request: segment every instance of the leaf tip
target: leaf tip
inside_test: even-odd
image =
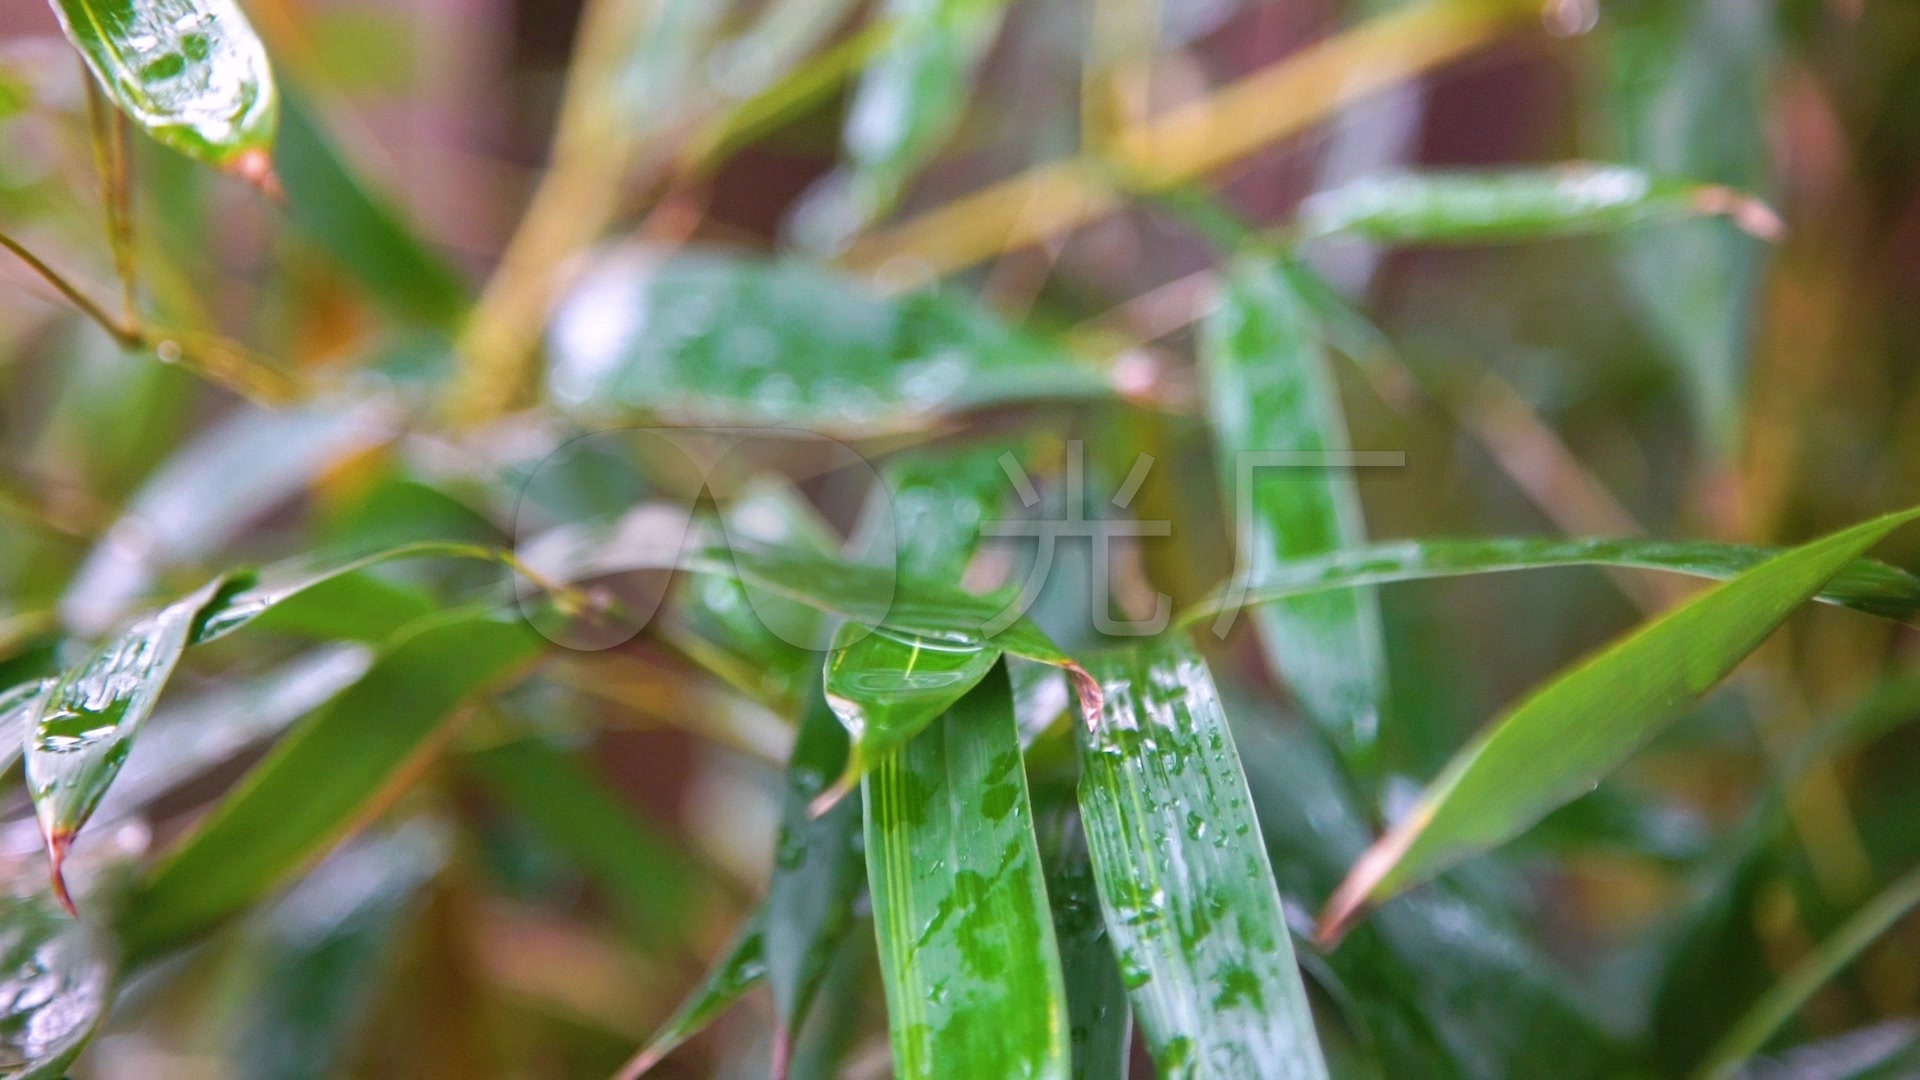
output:
[[[1083,718],[1089,732],[1097,730],[1104,707],[1104,693],[1099,682],[1087,670],[1076,663],[1070,662],[1064,666],[1068,674],[1073,681],[1079,697]]]
[[[1319,918],[1314,935],[1315,944],[1324,949],[1332,949],[1370,911],[1376,901],[1384,898],[1378,894],[1391,871],[1396,868],[1432,817],[1432,808],[1423,804],[1383,835],[1356,860],[1345,878],[1327,902]]]
[[[851,792],[858,781],[861,769],[857,758],[850,759],[846,769],[840,778],[814,798],[808,805],[807,811],[810,818],[819,818],[829,811],[842,799]]]
[[[271,157],[264,148],[254,147],[235,156],[226,166],[226,171],[259,191],[274,203],[285,206],[285,194]]]
[[[79,914],[68,887],[64,874],[64,866],[74,835],[70,830],[47,832],[46,844],[49,857],[51,886],[55,897],[70,916],[78,918]]]
[[[1701,189],[1695,196],[1695,205],[1703,213],[1728,217],[1738,228],[1758,239],[1771,243],[1780,241],[1785,235],[1785,224],[1776,211],[1759,199],[1724,186],[1712,186]]]
[[[788,1029],[785,1023],[776,1023],[772,1038],[771,1059],[769,1070],[769,1080],[787,1080],[789,1073],[792,1054],[792,1046]]]

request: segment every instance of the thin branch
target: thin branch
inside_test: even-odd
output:
[[[125,348],[137,348],[144,344],[143,335],[135,328],[125,325],[108,313],[70,281],[9,235],[0,231],[0,245],[23,262],[79,311],[97,324]]]
[[[125,116],[106,100],[91,72],[83,69],[83,80],[87,93],[90,138],[101,180],[102,201],[106,219],[108,239],[122,293],[122,319],[125,326],[136,329],[140,322],[136,300],[137,288],[137,269],[133,222],[131,164]]]

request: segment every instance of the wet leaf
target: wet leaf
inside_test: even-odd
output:
[[[1703,593],[1578,664],[1524,700],[1458,754],[1412,808],[1355,865],[1322,914],[1320,936],[1331,941],[1373,905],[1467,857],[1509,839],[1616,768],[1643,742],[1726,676],[1793,611],[1894,529],[1920,516],[1920,509],[1880,517],[1790,550]]]
[[[26,743],[33,731],[46,698],[57,684],[56,678],[44,678],[17,685],[0,693],[0,773],[4,773],[24,751]]]
[[[1407,173],[1368,178],[1308,197],[1299,207],[1300,230],[1308,238],[1347,234],[1386,243],[1496,243],[1598,233],[1707,215],[1725,215],[1746,232],[1772,240],[1783,230],[1778,218],[1763,203],[1725,187],[1655,177],[1634,168],[1610,165],[1568,165],[1551,169],[1493,173]]]
[[[826,691],[830,704],[853,741],[842,779],[823,796],[822,807],[846,793],[869,769],[905,745],[985,678],[1002,656],[997,648],[969,642],[955,643],[848,623],[837,633],[826,671]]]
[[[843,942],[853,927],[855,901],[866,879],[861,847],[862,800],[856,796],[841,801],[816,817],[811,804],[844,769],[848,756],[848,737],[817,684],[802,713],[797,737],[787,769],[775,858],[764,907],[764,931],[767,974],[776,1012],[775,1073],[779,1073]]]
[[[1332,589],[1488,573],[1571,566],[1609,566],[1656,570],[1719,580],[1731,579],[1778,556],[1783,549],[1706,542],[1615,539],[1500,538],[1479,540],[1429,540],[1385,542],[1272,567],[1261,580],[1232,583],[1179,614],[1183,626],[1271,601]],[[1863,558],[1844,565],[1811,599],[1903,622],[1920,618],[1920,578],[1882,562]]]
[[[450,334],[457,331],[468,306],[467,288],[456,270],[417,236],[389,205],[377,198],[351,170],[302,95],[286,93],[276,162],[286,192],[287,212],[293,224],[330,255],[365,288],[367,298],[394,315]]]
[[[1086,1080],[1107,1080],[1127,1074],[1132,1035],[1132,1013],[1100,908],[1098,892],[1075,797],[1071,773],[1060,782],[1034,786],[1037,840],[1042,858],[1067,997],[1071,1075]]]
[[[739,931],[733,941],[682,1005],[617,1076],[617,1080],[632,1080],[650,1070],[674,1050],[698,1033],[735,1003],[767,975],[761,914],[757,912]]]
[[[1365,529],[1353,472],[1339,464],[1290,464],[1284,455],[1338,453],[1350,449],[1341,404],[1311,311],[1283,272],[1268,260],[1244,259],[1233,268],[1222,299],[1205,323],[1201,353],[1224,500],[1238,533],[1239,574],[1261,581],[1292,562],[1364,543]],[[1359,773],[1368,775],[1375,766],[1386,665],[1377,599],[1369,589],[1351,589],[1285,597],[1259,609],[1254,615],[1271,669],[1282,677]]]
[[[253,1080],[316,1080],[336,1074],[351,1052],[355,1031],[368,1019],[398,931],[423,888],[444,865],[448,855],[448,835],[425,820],[418,820],[362,838],[332,855],[276,903],[249,931],[243,957],[249,976],[232,1053],[236,1072]]]
[[[1325,1077],[1326,1071],[1273,874],[1239,761],[1211,675],[1189,643],[1176,636],[1091,658],[1090,667],[1106,694],[1099,722],[1082,734],[1080,809],[1106,924],[1140,1024],[1161,1076]]]
[[[713,251],[692,251],[664,260],[650,253],[616,253],[585,272],[558,310],[551,333],[548,390],[559,405],[610,423],[650,417],[790,427],[849,433],[911,429],[943,414],[986,405],[1035,400],[1108,396],[1112,390],[1104,373],[1008,327],[957,294],[925,292],[884,299],[817,265],[753,260]]]
[[[116,105],[156,139],[187,155],[259,183],[272,176],[270,157],[278,114],[275,86],[264,48],[235,0],[55,0],[53,6],[68,36]]]
[[[151,713],[205,610],[243,579],[217,578],[189,597],[139,618],[78,665],[63,674],[41,700],[25,750],[25,775],[50,857],[55,894],[71,909],[61,868],[74,836],[91,816],[124,764],[134,737]]]
[[[880,762],[865,779],[867,868],[887,1000],[896,1076],[911,1078],[954,1075],[1064,1077],[1069,1067],[1065,992],[1036,844],[1009,683],[1003,665],[900,751]]]
[[[0,1003],[0,1073],[12,1080],[57,1080],[103,1020],[111,1004],[115,975],[108,944],[91,924],[66,916],[44,894],[0,898]]]
[[[545,642],[517,614],[465,610],[446,613],[414,627],[387,649],[359,682],[296,727],[209,816],[152,870],[130,901],[117,929],[129,958],[146,959],[193,938],[275,889],[379,811],[438,749],[451,731],[449,721],[464,700],[508,679],[537,656]]]
[[[1732,1077],[1746,1060],[1763,1049],[1780,1028],[1827,982],[1920,904],[1920,870],[1905,875],[1872,898],[1780,979],[1712,1049],[1696,1075],[1714,1080]]]

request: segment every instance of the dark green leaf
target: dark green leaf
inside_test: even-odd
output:
[[[646,1045],[619,1073],[617,1080],[633,1080],[651,1069],[675,1049],[697,1034],[767,975],[761,914],[757,914],[745,924],[702,982]]]
[[[780,1071],[827,972],[852,926],[854,902],[865,880],[861,846],[862,801],[857,797],[845,799],[818,815],[811,814],[812,803],[844,769],[848,756],[848,738],[817,684],[804,709],[787,771],[775,860],[764,907],[766,965],[778,1024],[774,1048],[776,1072]]]
[[[417,237],[389,206],[375,198],[350,170],[301,95],[286,93],[276,164],[287,194],[287,211],[292,223],[329,254],[364,287],[370,300],[399,317],[419,322],[449,334],[456,332],[468,306],[467,290],[456,270]]]
[[[952,1075],[1065,1077],[1068,1065],[1065,991],[1036,845],[1009,684],[1002,666],[929,728],[865,777],[867,867],[887,998],[896,1075],[907,1079]]]
[[[153,137],[191,157],[233,171],[256,183],[271,175],[270,156],[277,119],[277,96],[265,50],[235,0],[56,0],[53,5],[68,36],[114,102]]]
[[[213,813],[152,871],[130,902],[118,929],[129,957],[146,959],[197,935],[272,891],[347,835],[399,792],[399,786],[435,753],[450,730],[449,721],[463,700],[507,679],[536,657],[545,641],[517,616],[483,611],[455,611],[416,626],[396,642],[352,688],[297,726]]]
[[[1274,879],[1236,751],[1209,670],[1185,640],[1176,636],[1096,657],[1090,669],[1105,690],[1104,709],[1082,741],[1080,807],[1108,932],[1160,1076],[1214,1076],[1325,1077],[1326,1071]]]
[[[977,685],[1002,657],[998,648],[970,642],[954,643],[850,623],[841,628],[827,663],[825,682],[828,699],[853,743],[840,781],[820,798],[822,807],[843,796],[865,772],[906,744]]]
[[[1009,328],[959,296],[928,292],[884,300],[816,265],[755,260],[698,250],[663,260],[651,254],[616,255],[587,272],[556,314],[550,345],[549,391],[559,404],[609,422],[651,417],[785,426],[848,433],[917,428],[939,414],[1007,401],[1108,396],[1112,389],[1104,373]]]
[[[532,736],[464,756],[463,761],[517,817],[529,823],[598,882],[626,909],[639,929],[655,943],[671,943],[684,935],[692,909],[689,885],[694,873],[686,857],[574,756],[540,738]]]
[[[111,1006],[115,976],[108,944],[91,924],[65,916],[44,893],[0,898],[0,1040],[0,1067],[11,1080],[57,1080],[83,1047]]]
[[[1369,178],[1308,197],[1299,208],[1300,228],[1306,237],[1348,234],[1386,243],[1477,243],[1528,240],[1605,232],[1704,215],[1729,215],[1742,229],[1769,239],[1781,232],[1781,223],[1762,203],[1724,187],[1654,177],[1630,167],[1582,164],[1543,170],[1497,173],[1410,173]]]
[[[1035,780],[1036,835],[1043,864],[1067,996],[1072,1075],[1083,1080],[1107,1080],[1126,1076],[1132,1037],[1132,1013],[1101,912],[1098,892],[1076,801],[1071,773],[1044,788]]]
[[[77,666],[64,673],[40,703],[25,750],[25,774],[50,856],[55,893],[71,908],[61,868],[75,834],[85,824],[123,766],[135,735],[151,714],[205,610],[241,582],[220,577],[184,599],[138,619]]]
[[[1251,606],[1332,589],[1466,575],[1569,566],[1612,566],[1656,570],[1720,580],[1731,579],[1776,557],[1782,549],[1715,543],[1625,539],[1504,538],[1480,540],[1431,540],[1386,542],[1292,562],[1269,569],[1265,577],[1248,583],[1232,583],[1180,614],[1182,626]],[[1876,560],[1860,559],[1843,566],[1812,599],[1906,623],[1920,617],[1920,577]]]
[[[1459,753],[1409,812],[1361,858],[1325,908],[1321,936],[1333,939],[1368,907],[1475,853],[1505,841],[1590,786],[1625,760],[1642,742],[1720,681],[1794,610],[1894,529],[1920,516],[1918,509],[1878,518],[1786,552],[1698,596],[1577,665],[1531,695]]]
[[[428,822],[416,821],[344,846],[268,910],[250,935],[244,958],[249,977],[233,1053],[236,1071],[252,1080],[318,1080],[339,1074],[357,1028],[367,1019],[376,999],[369,989],[377,985],[400,925],[423,887],[445,863],[449,838]]]
[[[1292,562],[1364,543],[1365,528],[1352,472],[1342,464],[1290,463],[1276,455],[1339,453],[1349,449],[1339,397],[1309,309],[1272,261],[1247,259],[1234,267],[1218,307],[1207,320],[1201,349],[1224,498],[1238,535],[1240,573],[1259,582]],[[1258,610],[1256,619],[1269,662],[1361,773],[1372,771],[1387,670],[1377,602],[1372,591],[1361,589],[1292,596]]]

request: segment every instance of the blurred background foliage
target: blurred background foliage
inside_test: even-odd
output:
[[[151,333],[125,349],[16,262],[0,276],[0,686],[55,670],[57,648],[243,563],[428,540],[494,544],[700,490],[643,439],[580,436],[618,423],[740,421],[827,429],[883,468],[919,443],[980,447],[1017,449],[1047,505],[1106,496],[1152,455],[1128,515],[1173,527],[1128,547],[1113,610],[1143,618],[1158,591],[1185,608],[1234,566],[1193,356],[1228,253],[1247,231],[1289,228],[1306,197],[1385,171],[1607,161],[1758,194],[1787,226],[1773,244],[1709,218],[1536,243],[1406,248],[1335,238],[1304,259],[1379,328],[1351,325],[1335,389],[1355,448],[1405,450],[1406,466],[1356,474],[1372,537],[1596,535],[1790,544],[1920,498],[1920,19],[1899,0],[1356,0],[1350,3],[683,0],[247,0],[280,84],[279,201],[132,133],[132,259]],[[765,894],[784,808],[819,792],[782,769],[818,689],[740,616],[734,583],[684,582],[649,632],[611,648],[551,649],[511,688],[469,703],[434,755],[405,752],[287,860],[313,872],[127,980],[75,1076],[604,1076],[661,1026]],[[1381,910],[1331,954],[1298,946],[1336,1075],[1684,1073],[1765,991],[1920,857],[1912,632],[1825,608],[1796,614],[1737,676],[1614,775],[1506,847]],[[1302,930],[1367,842],[1486,720],[1567,663],[1689,591],[1667,579],[1569,570],[1401,585],[1379,595],[1388,671],[1376,801],[1339,766],[1247,631],[1202,641],[1228,704],[1289,920]],[[433,560],[355,574],[304,612],[192,652],[73,859],[107,869],[165,852],[259,763],[272,737],[361,681],[385,635],[359,624],[501,596],[496,566]],[[0,228],[101,298],[118,277],[81,67],[45,5],[0,10]],[[1920,923],[1897,924],[1787,1022],[1755,1076],[1914,1075]],[[870,475],[814,444],[754,450],[718,510],[755,538],[837,545],[856,528]],[[886,1021],[869,933],[848,933],[795,1049],[795,1075],[887,1075]],[[662,1075],[759,1075],[788,1004],[751,996],[659,1068]],[[888,350],[916,336],[1078,356],[1061,370],[989,369],[960,393],[907,379]],[[1069,652],[1096,639],[1084,550],[1067,549],[1033,616]],[[45,861],[26,795],[15,787],[0,847],[12,877],[39,889]],[[713,382],[756,347],[793,366],[848,374],[799,387]],[[450,669],[500,642],[456,621],[437,642]],[[1046,861],[1053,847],[1043,739],[1028,755]],[[774,326],[771,343],[726,336],[731,310]],[[653,358],[623,382],[604,371],[608,348]],[[649,576],[608,585],[634,604],[659,599]],[[335,782],[325,769],[281,778],[289,795]],[[402,713],[439,693],[402,681],[391,699]],[[1912,566],[1920,539],[1896,535],[1879,555]],[[871,298],[940,279],[905,308]]]

